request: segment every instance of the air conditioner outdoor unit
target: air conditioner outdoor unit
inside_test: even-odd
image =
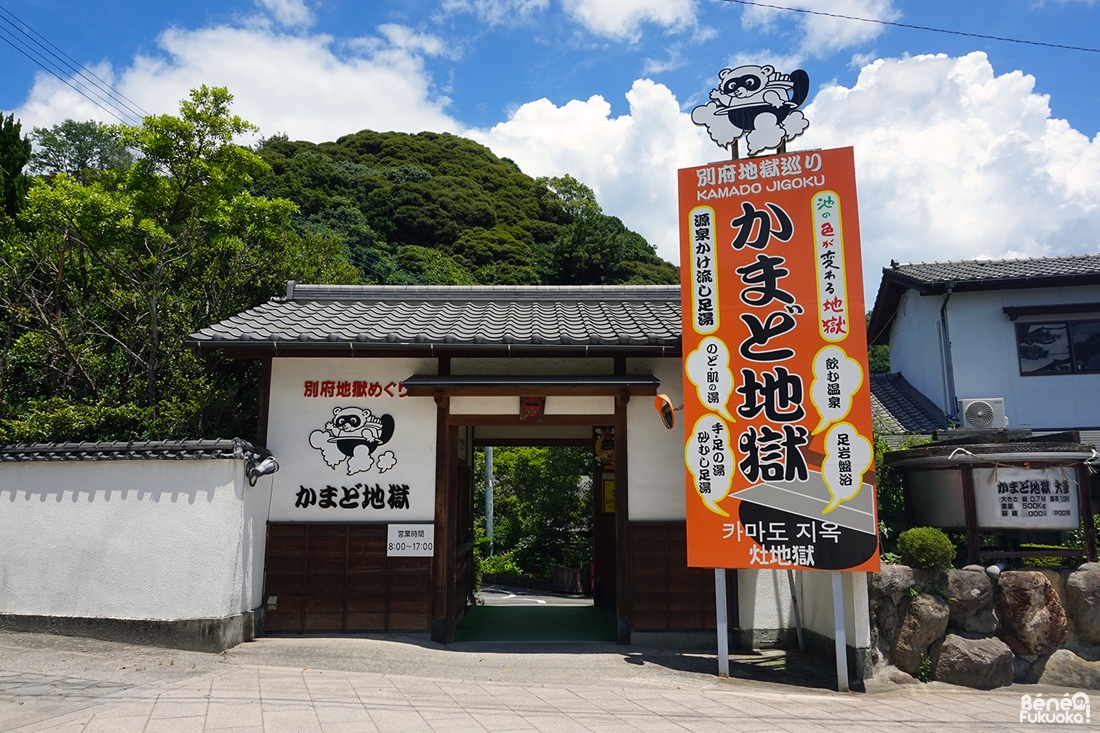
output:
[[[959,399],[959,414],[963,429],[987,429],[1006,428],[1008,424],[1003,398],[982,398],[978,399]]]

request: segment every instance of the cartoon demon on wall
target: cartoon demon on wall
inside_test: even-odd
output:
[[[798,108],[808,96],[809,76],[804,70],[795,70],[789,75],[778,72],[772,66],[744,65],[731,69],[723,69],[719,74],[719,85],[711,91],[709,103],[694,108],[691,116],[694,124],[706,127],[711,138],[721,147],[727,147],[744,134],[747,150],[750,156],[766,149],[776,148],[785,141],[794,139],[808,127],[808,121]]]
[[[337,466],[346,460],[347,475],[369,471],[373,467],[377,467],[379,473],[385,473],[398,463],[393,451],[386,451],[377,456],[373,455],[376,449],[390,440],[395,430],[395,419],[387,413],[376,417],[369,409],[357,407],[336,407],[333,411],[333,418],[326,423],[323,430],[314,430],[309,437],[309,442],[312,447],[321,451],[324,461],[335,470]]]

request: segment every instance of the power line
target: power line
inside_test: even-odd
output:
[[[724,0],[738,4],[840,19],[850,20],[895,27],[954,35],[989,40],[1069,50],[1100,53],[1100,48],[1076,46],[996,36],[946,29],[868,18],[831,13],[801,8],[786,7],[748,0]]]
[[[82,90],[34,57],[18,46],[3,34],[3,29],[0,27],[0,41],[3,41],[20,53],[84,97],[108,114],[124,124],[127,122],[113,107],[107,107],[91,97]]]
[[[139,121],[147,114],[135,103],[98,76],[85,68],[19,18],[4,7],[0,5],[0,39],[108,114],[121,122],[132,124]]]

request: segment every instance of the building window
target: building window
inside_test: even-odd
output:
[[[1020,370],[1021,375],[1035,375],[1089,373],[1100,373],[1100,320],[1094,321],[1071,321],[1016,324]]]

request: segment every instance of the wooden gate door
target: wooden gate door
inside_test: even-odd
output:
[[[431,558],[386,557],[387,526],[383,524],[272,524],[268,525],[264,593],[267,609],[264,615],[264,628],[266,632],[427,631],[430,623],[431,581]]]

